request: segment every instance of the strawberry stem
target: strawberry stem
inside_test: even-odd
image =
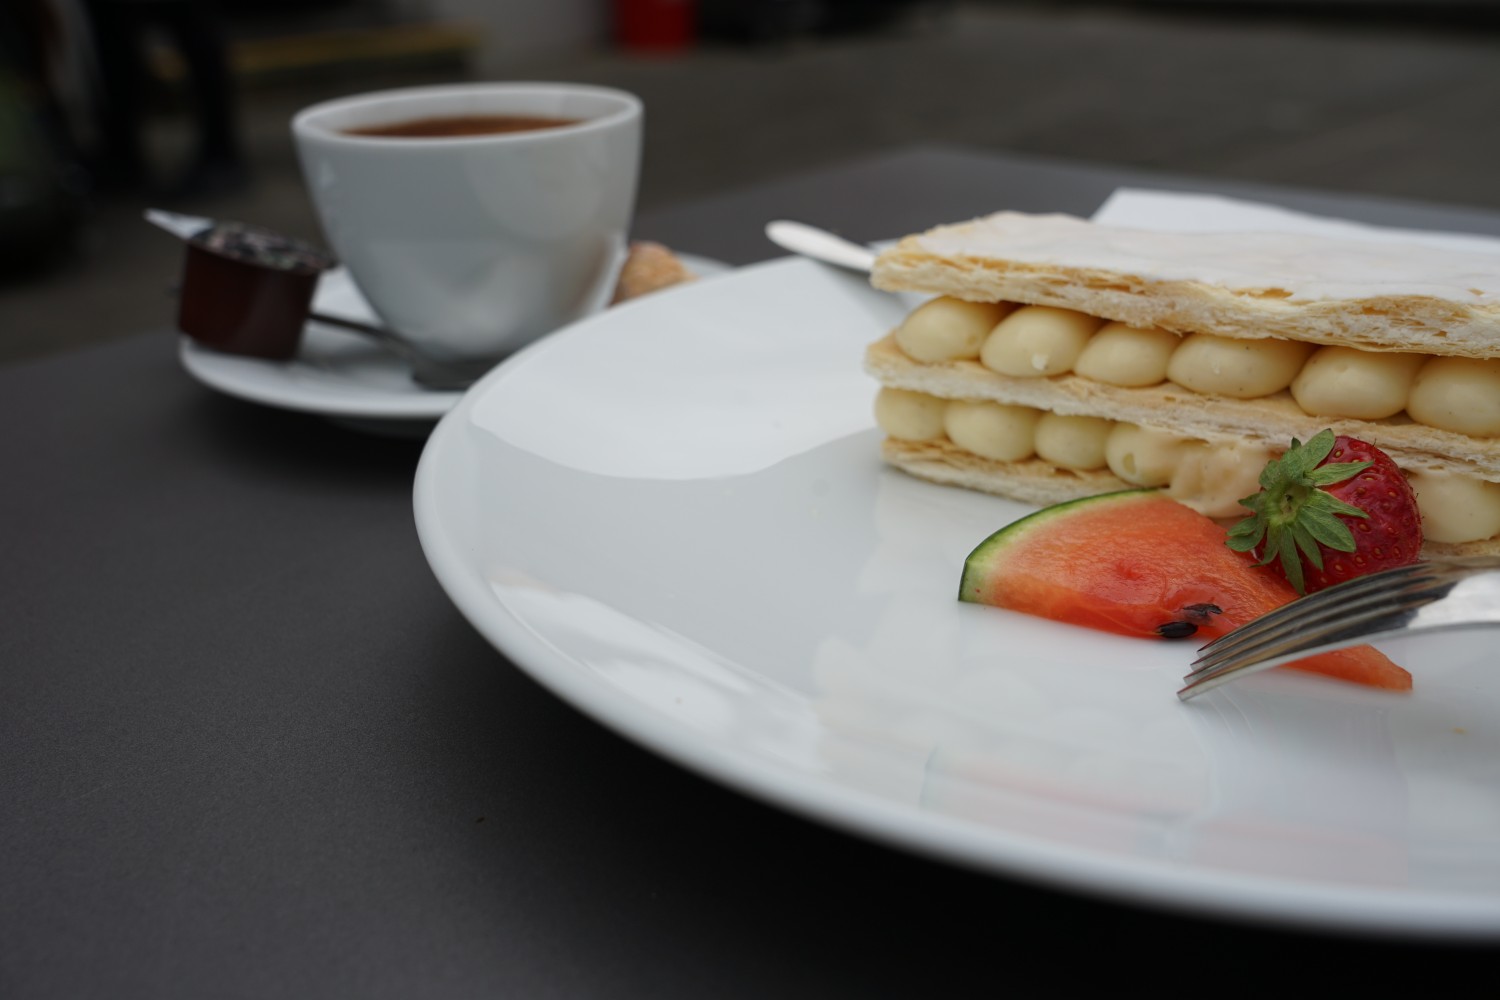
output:
[[[1322,464],[1331,452],[1336,439],[1331,429],[1325,429],[1304,444],[1294,438],[1286,454],[1268,463],[1259,476],[1261,492],[1238,501],[1252,513],[1229,530],[1227,544],[1237,552],[1260,552],[1259,566],[1278,561],[1297,593],[1305,593],[1304,561],[1321,571],[1323,567],[1321,546],[1350,553],[1357,547],[1352,533],[1341,517],[1369,517],[1367,513],[1334,497],[1321,487],[1341,483],[1372,465],[1371,461]]]

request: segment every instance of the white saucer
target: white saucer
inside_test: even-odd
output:
[[[397,357],[362,336],[317,322],[308,322],[298,355],[287,361],[272,361],[217,352],[185,336],[180,339],[180,358],[187,371],[201,383],[233,397],[273,407],[318,414],[355,429],[400,436],[423,436],[462,397],[462,392],[430,390],[413,381],[408,366]],[[370,322],[379,322],[346,269],[336,268],[323,276],[313,302],[314,311]],[[702,278],[730,271],[728,264],[694,255],[678,254],[689,270]]]

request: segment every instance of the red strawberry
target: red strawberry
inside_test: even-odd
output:
[[[1296,440],[1281,458],[1270,461],[1259,477],[1262,491],[1239,502],[1253,513],[1230,530],[1227,544],[1237,551],[1256,553],[1262,565],[1274,563],[1299,593],[1313,592],[1361,575],[1417,561],[1422,543],[1421,519],[1412,489],[1394,462],[1381,450],[1365,442],[1323,430],[1304,445]]]

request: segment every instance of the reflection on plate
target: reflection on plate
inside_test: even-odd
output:
[[[377,433],[425,436],[435,422],[458,402],[462,392],[430,390],[414,382],[404,362],[364,337],[333,326],[309,322],[298,355],[289,361],[270,361],[219,353],[182,336],[179,351],[184,368],[203,384],[229,395],[268,406],[324,415],[348,426]],[[325,274],[315,295],[314,311],[376,323],[377,319],[347,271],[340,267]],[[729,271],[724,263],[680,253],[689,270],[703,278]]]
[[[787,259],[600,314],[521,354],[485,377],[437,427],[421,460],[415,495],[420,540],[441,584],[468,619],[514,662],[585,713],[671,759],[734,788],[862,835],[978,868],[1154,904],[1328,927],[1451,935],[1500,936],[1500,683],[1472,635],[1387,647],[1418,678],[1415,694],[1400,697],[1293,673],[1258,674],[1183,706],[1175,697],[1191,647],[1116,638],[954,600],[962,558],[989,532],[1026,511],[1009,501],[917,481],[881,466],[870,409],[875,387],[860,371],[861,349],[898,321],[906,306],[850,275]]]

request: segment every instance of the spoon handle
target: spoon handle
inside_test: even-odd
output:
[[[806,224],[785,220],[777,220],[767,224],[765,231],[768,238],[782,248],[794,253],[851,270],[868,272],[872,269],[876,255],[870,249],[826,231]]]
[[[454,371],[429,361],[408,344],[383,327],[360,321],[313,311],[307,315],[312,321],[349,330],[371,339],[403,360],[412,370],[412,379],[426,388],[438,391],[460,391],[467,388],[483,372],[470,370]]]
[[[388,331],[381,327],[355,320],[324,313],[313,311],[308,314],[308,319],[322,324],[335,326],[366,335],[383,343],[387,343],[393,340]]]

